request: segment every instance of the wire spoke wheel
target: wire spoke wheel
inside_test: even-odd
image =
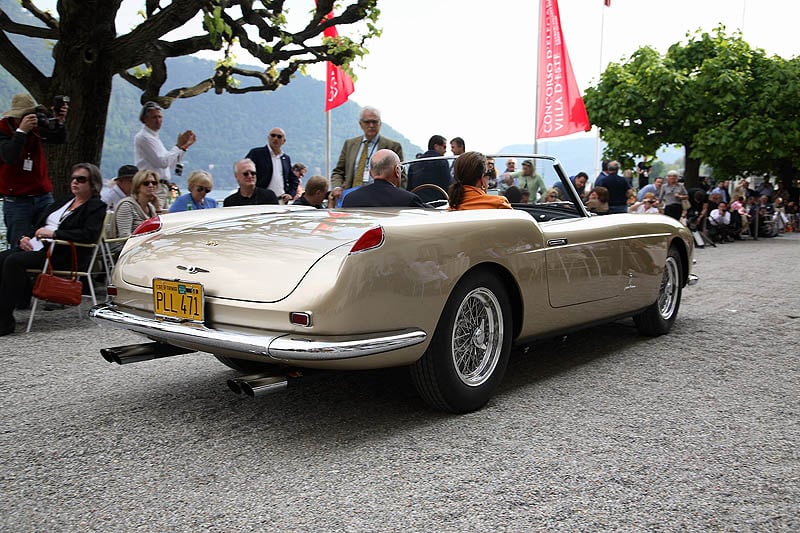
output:
[[[454,367],[460,380],[468,386],[477,386],[483,384],[492,374],[500,356],[504,331],[500,304],[494,294],[481,287],[473,290],[465,297],[458,309],[452,336],[452,354]]]
[[[659,291],[655,302],[642,312],[632,317],[640,333],[650,336],[658,336],[669,332],[677,316],[681,299],[682,286],[684,279],[680,253],[673,245],[669,251],[665,260]]]
[[[658,301],[658,309],[660,314],[663,319],[668,320],[673,316],[678,300],[677,296],[680,284],[680,276],[678,264],[674,257],[669,256],[666,261],[661,284]]]
[[[513,328],[512,313],[508,291],[496,273],[488,269],[476,269],[464,276],[453,290],[443,310],[430,344],[425,353],[410,369],[417,390],[425,401],[436,408],[455,413],[463,413],[473,411],[485,405],[504,375],[510,354]]]

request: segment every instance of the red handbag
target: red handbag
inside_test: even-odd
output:
[[[38,299],[66,305],[80,305],[82,298],[82,282],[78,279],[77,270],[77,254],[75,245],[70,243],[72,254],[72,269],[70,278],[54,276],[51,257],[52,245],[48,248],[47,257],[47,271],[39,274],[36,279],[32,292],[33,296]]]

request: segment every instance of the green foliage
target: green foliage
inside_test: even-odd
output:
[[[763,50],[750,48],[738,32],[728,36],[721,25],[710,33],[698,32],[685,42],[672,45],[664,56],[649,47],[640,48],[624,63],[613,63],[608,66],[596,87],[587,88],[585,102],[592,123],[599,127],[608,147],[604,154],[608,158],[625,159],[637,155],[654,154],[659,147],[668,144],[682,145],[686,148],[687,180],[695,179],[700,160],[712,166],[720,177],[748,173],[778,172],[782,168],[797,168],[800,145],[800,123],[796,104],[800,91],[800,69],[797,59],[787,60],[777,57],[767,57]],[[695,163],[693,176],[689,170],[691,161]]]
[[[232,29],[225,21],[222,17],[222,7],[217,6],[210,10],[206,9],[203,15],[203,27],[208,31],[210,39],[215,49],[221,49],[223,40],[227,41],[233,39],[233,33]]]

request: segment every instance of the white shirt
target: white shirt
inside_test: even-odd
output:
[[[115,204],[120,200],[128,196],[121,190],[119,186],[115,183],[112,187],[108,188],[104,188],[101,192],[101,198],[107,205],[109,210],[113,209]]]
[[[718,209],[714,209],[711,213],[709,219],[710,223],[715,226],[721,225],[725,226],[730,224],[731,216],[729,211],[727,211],[723,214],[720,213]]]
[[[363,150],[367,150],[367,155],[366,164],[362,178],[362,184],[365,185],[369,184],[373,181],[370,174],[371,158],[377,148],[380,135],[376,135],[372,140],[368,140],[366,136],[362,136],[362,141],[359,149],[356,155],[354,170],[354,175],[357,168]]]
[[[283,170],[281,158],[283,154],[280,151],[277,155],[270,149],[269,150],[272,162],[272,177],[268,187],[268,189],[273,191],[278,198],[284,194],[284,187]]]
[[[184,151],[177,146],[173,146],[170,150],[166,149],[160,139],[157,131],[152,130],[144,125],[141,130],[134,136],[134,160],[135,164],[139,170],[153,170],[159,173],[160,179],[170,180],[171,174],[170,170],[183,158]]]

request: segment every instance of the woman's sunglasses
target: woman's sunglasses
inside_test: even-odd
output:
[[[200,193],[203,192],[210,193],[212,190],[212,188],[201,186],[197,186],[196,188],[196,192]]]

